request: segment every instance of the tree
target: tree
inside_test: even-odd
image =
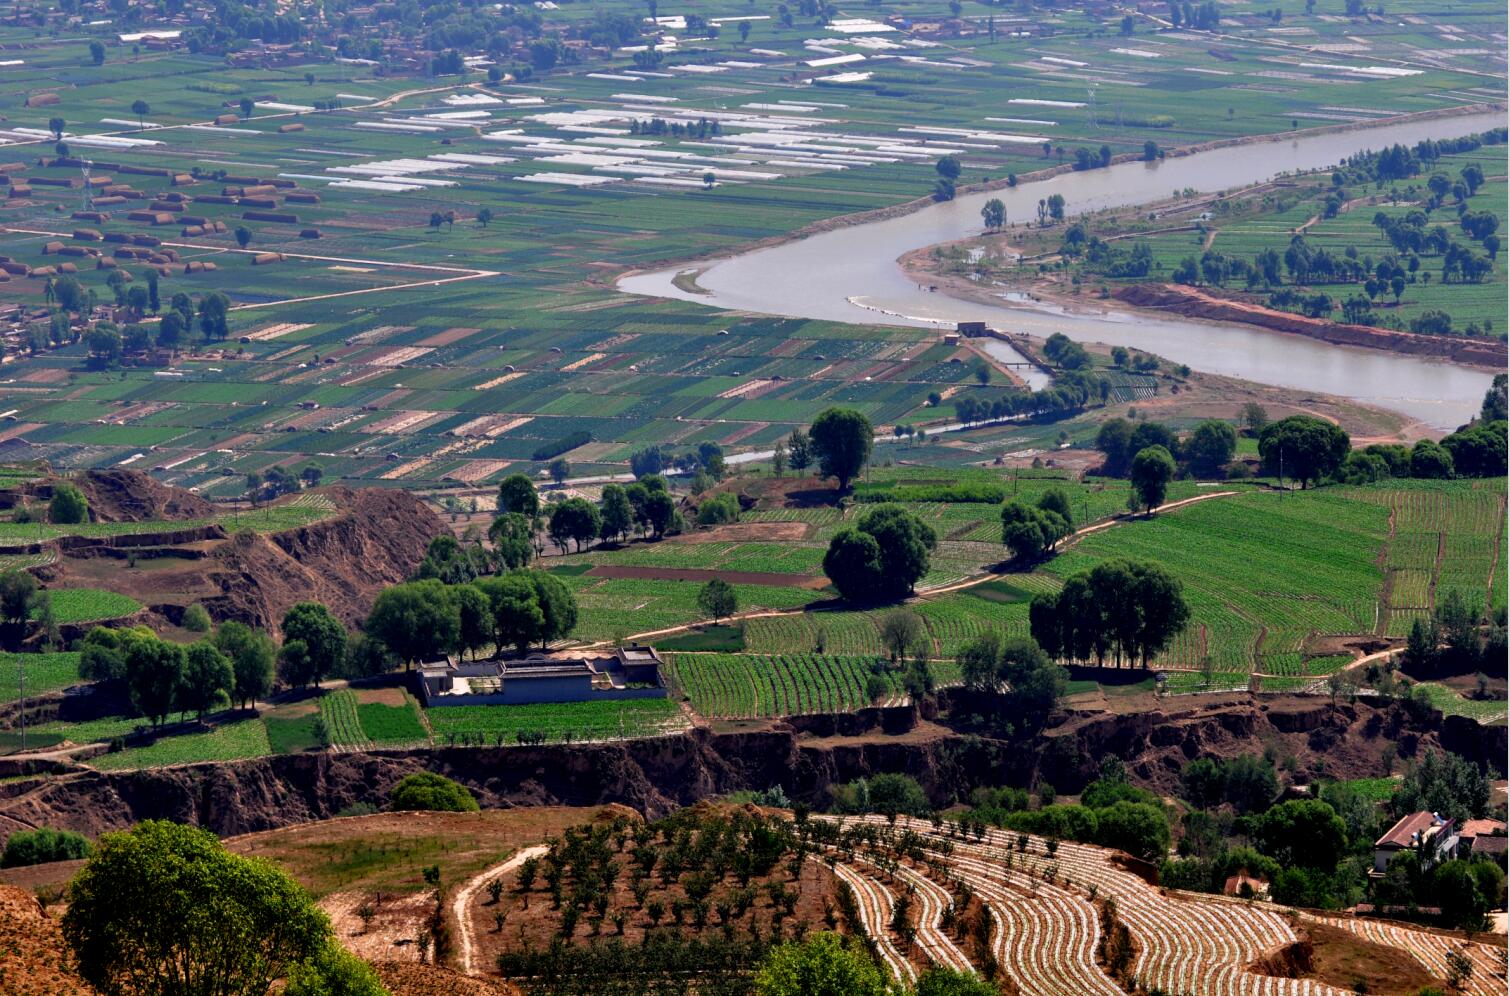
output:
[[[250,118],[255,107],[255,102],[250,98],[244,97],[239,100],[238,105],[240,111],[243,118]]]
[[[1481,407],[1479,418],[1483,422],[1503,421],[1510,417],[1510,379],[1503,372],[1494,376],[1491,386],[1486,392]]]
[[[207,712],[229,699],[235,684],[235,676],[231,661],[210,641],[201,641],[188,647],[184,654],[184,664],[181,683],[177,693],[176,706],[183,711],[193,711],[201,721]]]
[[[1095,811],[1097,822],[1096,842],[1102,846],[1121,850],[1145,861],[1158,861],[1168,855],[1170,836],[1167,818],[1160,808],[1149,803],[1123,800]]]
[[[201,297],[198,307],[198,315],[201,331],[208,338],[227,338],[229,331],[227,317],[230,302],[226,295],[217,291],[212,291]]]
[[[1174,459],[1164,446],[1152,446],[1139,451],[1133,459],[1130,470],[1130,482],[1138,502],[1151,516],[1158,507],[1164,503],[1168,486],[1175,476],[1177,469]]]
[[[85,337],[90,366],[97,369],[108,369],[117,366],[123,353],[124,346],[122,337],[114,328],[101,324],[90,329]]]
[[[708,581],[698,593],[698,608],[707,616],[711,617],[716,623],[722,619],[734,615],[738,610],[737,593],[732,585],[720,578],[715,578]]]
[[[177,703],[185,665],[183,647],[153,638],[133,641],[127,649],[125,658],[128,693],[135,709],[150,720],[154,726],[161,724]]]
[[[458,648],[462,654],[475,654],[494,641],[495,619],[489,598],[477,587],[471,584],[458,584],[450,587],[450,594],[457,607],[459,622]]]
[[[845,599],[854,602],[865,602],[880,598],[883,571],[880,547],[873,536],[852,527],[845,527],[835,533],[825,554],[823,565],[824,572]]]
[[[1350,448],[1350,440],[1346,432],[1334,424],[1312,416],[1294,415],[1265,426],[1259,434],[1259,449],[1266,469],[1277,474],[1300,480],[1303,489],[1332,475],[1340,466]]]
[[[150,105],[144,99],[137,99],[132,104],[132,110],[138,118],[139,122],[139,130],[144,130],[144,117],[150,113]]]
[[[645,501],[644,510],[647,522],[654,537],[658,538],[664,535],[672,526],[676,519],[676,511],[675,502],[667,492],[662,490],[649,493]]]
[[[11,569],[0,572],[0,618],[12,625],[22,625],[30,618],[37,595],[38,585],[35,578],[27,571],[16,569]]]
[[[56,140],[61,141],[66,124],[65,120],[61,117],[50,117],[48,126]]]
[[[291,967],[282,996],[389,996],[389,992],[373,968],[337,943],[326,943],[315,956]]]
[[[1474,478],[1489,477],[1505,477],[1507,470],[1507,422],[1503,419],[1472,422],[1443,439],[1441,445],[1451,456],[1453,469],[1457,476]]]
[[[910,609],[898,608],[887,613],[880,621],[879,631],[882,645],[887,651],[893,664],[899,663],[915,650],[921,650],[928,639],[922,619]]]
[[[280,680],[289,687],[302,688],[310,684],[314,677],[314,665],[307,645],[302,640],[286,640],[279,649],[277,657],[277,673]]]
[[[1065,688],[1064,673],[1036,642],[1019,637],[1005,637],[991,629],[962,646],[957,656],[967,687],[978,692],[999,696],[1002,706],[998,713],[1000,718],[1009,721],[1018,731],[1031,731],[1042,727],[1063,696]]]
[[[581,497],[568,499],[553,506],[549,517],[548,532],[551,538],[564,552],[568,542],[574,542],[579,552],[584,543],[589,543],[600,535],[602,528],[602,519],[597,507]]]
[[[998,198],[992,198],[987,201],[981,210],[981,216],[986,230],[995,231],[1001,229],[1005,223],[1006,217],[1004,203]]]
[[[812,464],[812,453],[811,442],[806,432],[799,428],[795,428],[788,438],[786,445],[788,454],[788,460],[792,469],[800,475]]]
[[[604,539],[619,540],[626,538],[632,528],[634,519],[634,509],[623,486],[616,484],[608,484],[603,487],[601,507],[601,534]]]
[[[105,60],[106,54],[105,46],[98,40],[91,40],[88,46],[92,62],[95,66],[99,66],[103,64]]]
[[[540,502],[535,486],[527,476],[521,473],[517,473],[508,476],[500,482],[496,508],[500,514],[509,513],[517,513],[531,519],[539,514]]]
[[[487,207],[483,207],[477,211],[475,217],[479,224],[484,228],[488,227],[494,216],[493,211]]]
[[[528,566],[534,551],[533,540],[535,531],[531,519],[520,513],[511,511],[497,517],[489,527],[488,536],[493,545],[494,556],[504,569],[513,570]]]
[[[760,966],[755,979],[756,996],[888,996],[889,986],[876,964],[855,941],[847,942],[834,933],[820,932],[809,936],[801,942],[789,942],[772,949]]]
[[[940,177],[952,182],[957,181],[962,171],[962,164],[957,156],[951,154],[941,157],[936,163],[936,171]]]
[[[479,807],[472,794],[465,786],[443,776],[430,772],[419,772],[408,776],[396,784],[390,794],[389,809],[398,811],[479,812]]]
[[[1260,852],[1272,857],[1283,866],[1308,868],[1330,874],[1347,849],[1347,827],[1329,804],[1318,800],[1290,800],[1270,808],[1254,819],[1251,834]]]
[[[927,969],[919,976],[913,991],[914,996],[998,996],[1000,990],[994,985],[983,980],[971,972],[960,971],[935,965]]]
[[[54,485],[52,496],[49,503],[49,521],[55,524],[79,524],[88,521],[88,503],[82,491],[72,483],[60,482]]]
[[[563,485],[570,475],[570,464],[565,458],[559,457],[549,462],[548,472],[553,482],[558,486]]]
[[[884,504],[872,507],[858,517],[853,526],[842,529],[834,537],[824,559],[824,571],[846,600],[859,601],[894,599],[909,593],[917,581],[927,573],[930,553],[937,544],[937,534],[913,513],[899,505]]]
[[[546,623],[545,614],[534,586],[522,571],[480,583],[478,587],[488,598],[492,614],[494,640],[499,647],[512,646],[522,656],[531,644],[543,641]]]
[[[1124,660],[1146,667],[1152,658],[1166,649],[1190,619],[1180,583],[1157,565],[1110,559],[1069,577],[1059,592],[1038,594],[1029,606],[1031,636],[1050,655],[1058,659],[1104,662],[1110,654],[1118,665]]]
[[[347,639],[346,629],[323,604],[311,601],[298,602],[288,610],[281,623],[285,641],[302,641],[309,656],[310,679],[317,687],[322,678],[335,673],[344,659]]]
[[[1007,501],[1001,509],[1002,531],[1002,542],[1011,550],[1014,557],[1026,563],[1031,563],[1041,559],[1057,541],[1069,533],[1070,524],[1059,511],[1030,505],[1023,501]]]
[[[871,422],[862,414],[852,409],[828,408],[815,419],[808,433],[811,447],[823,476],[837,478],[840,492],[847,490],[851,481],[859,474],[869,460],[873,443],[874,431]]]
[[[434,578],[392,586],[379,593],[367,618],[364,629],[370,635],[380,640],[398,657],[407,663],[437,657],[457,647],[460,635],[459,611],[443,583]]]
[[[256,700],[265,696],[272,690],[276,649],[274,643],[264,632],[252,629],[239,621],[228,620],[219,627],[213,638],[215,645],[230,661],[233,675],[230,697],[244,708],[255,704]]]
[[[250,229],[245,226],[237,226],[233,233],[238,246],[242,249],[246,249],[252,239],[253,235]]]
[[[159,320],[157,336],[157,343],[159,347],[175,353],[182,340],[185,330],[185,325],[181,316],[176,312],[171,310]]]
[[[142,822],[128,832],[102,835],[95,853],[70,885],[62,929],[83,978],[101,992],[262,993],[297,965],[333,943],[330,923],[302,887],[268,861],[230,854],[212,833],[188,826],[155,820]]]
[[[1452,453],[1442,445],[1430,440],[1423,439],[1418,441],[1412,449],[1410,460],[1410,476],[1414,478],[1435,479],[1451,479],[1454,475],[1454,466]]]
[[[1193,473],[1199,477],[1221,477],[1236,451],[1237,437],[1236,431],[1229,422],[1214,419],[1201,422],[1183,445],[1183,451]]]
[[[0,868],[20,867],[66,860],[74,860],[86,858],[92,853],[92,847],[88,839],[75,831],[42,828],[32,831],[16,831],[7,838],[3,855],[0,859]]]

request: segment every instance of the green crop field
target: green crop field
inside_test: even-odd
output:
[[[25,689],[27,696],[35,695],[68,687],[79,682],[78,672],[79,654],[74,652],[16,654],[0,652],[0,702],[12,702],[19,699],[21,688],[21,677],[24,669]]]
[[[1278,21],[1261,4],[1222,4],[1220,32],[1170,30],[1154,13],[1135,13],[1124,36],[1121,13],[1045,8],[1030,16],[967,0],[944,41],[922,27],[955,14],[943,0],[875,6],[866,17],[897,19],[863,38],[783,14],[772,0],[702,6],[699,15],[754,19],[673,45],[656,71],[637,66],[629,50],[541,69],[531,81],[486,85],[481,69],[425,79],[296,56],[284,67],[229,66],[218,53],[121,46],[102,22],[35,38],[32,27],[0,26],[0,42],[29,46],[26,60],[5,68],[0,107],[8,128],[34,128],[0,149],[0,163],[24,164],[31,194],[8,200],[0,252],[28,268],[76,266],[80,285],[108,304],[161,271],[159,296],[229,294],[229,337],[206,342],[195,328],[176,353],[94,370],[82,341],[53,342],[43,327],[18,330],[13,385],[2,410],[55,467],[135,465],[216,498],[241,495],[247,474],[316,461],[330,478],[398,485],[485,484],[514,469],[538,471],[541,445],[583,431],[591,440],[566,455],[581,472],[621,470],[630,450],[647,443],[762,449],[831,403],[853,404],[882,426],[930,421],[926,397],[967,383],[973,354],[943,345],[932,331],[721,315],[693,305],[631,298],[604,289],[615,272],[732,250],[850,212],[899,206],[933,191],[938,150],[959,146],[965,184],[1062,166],[1081,148],[1117,155],[1327,126],[1503,99],[1503,58],[1441,43],[1434,8],[1409,0],[1385,18],[1293,10]],[[1398,311],[1406,319],[1451,293],[1465,320],[1503,301],[1503,266],[1483,291],[1415,284]],[[93,160],[108,217],[72,219],[85,200],[74,160],[52,163],[54,116],[72,153]],[[540,10],[547,32],[596,16],[643,17],[643,4],[609,0]],[[1469,0],[1450,12],[1451,31],[1487,38],[1504,34],[1505,11],[1485,0]],[[762,144],[772,128],[834,136],[828,158]],[[272,218],[248,217],[235,178],[275,181]],[[6,286],[12,299],[47,308],[44,278],[20,275]],[[605,138],[649,144],[648,165],[616,166]],[[1353,211],[1316,228],[1318,239],[1364,239]],[[114,255],[122,237],[155,239],[156,260]],[[1112,400],[1131,401],[1156,388],[1151,377],[1117,382]],[[255,104],[235,123],[206,124],[245,97]],[[911,458],[959,462],[959,454],[919,446]],[[846,74],[824,67],[807,42],[844,60]],[[129,217],[151,204],[174,206],[161,220]],[[89,39],[108,43],[104,63],[92,64]],[[1504,198],[1497,178],[1473,200]],[[140,122],[130,108],[137,98],[151,106]],[[680,129],[639,130],[672,117]],[[27,105],[42,90],[58,103]]]
[[[84,588],[50,589],[48,593],[55,620],[61,624],[109,620],[131,615],[142,608],[141,604],[131,598],[112,591]]]
[[[603,740],[678,732],[687,728],[688,724],[676,703],[662,698],[611,702],[577,702],[553,704],[490,706],[445,706],[427,710],[427,719],[434,732],[437,746],[471,742],[480,745],[514,744],[518,734],[543,734],[547,742]]]
[[[741,719],[849,711],[904,695],[897,672],[875,658],[853,658],[804,653],[771,656],[736,654],[675,654],[669,659],[671,674],[689,698],[695,711],[710,718]],[[959,672],[952,664],[933,665],[936,683],[957,682]],[[875,703],[867,694],[868,678],[880,677],[884,690]]]
[[[100,755],[89,762],[92,766],[105,770],[117,770],[156,767],[184,763],[238,760],[265,756],[273,752],[267,727],[262,719],[249,719],[225,723],[205,732],[163,737],[152,744]]]

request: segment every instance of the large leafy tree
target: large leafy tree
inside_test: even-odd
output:
[[[899,505],[885,504],[872,507],[858,517],[854,525],[840,530],[832,539],[824,560],[824,571],[843,597],[852,601],[868,601],[900,598],[908,594],[928,570],[931,552],[937,545],[936,532],[913,513]]]
[[[874,537],[853,527],[844,527],[834,534],[823,560],[823,572],[832,581],[842,597],[850,601],[863,602],[878,598],[880,594],[880,583],[883,571],[880,548]]]
[[[756,996],[887,996],[891,989],[875,962],[854,942],[848,942],[833,933],[810,934],[804,941],[784,944],[773,949],[761,965],[755,980]]]
[[[1117,560],[1102,563],[1068,578],[1059,593],[1036,595],[1028,612],[1033,639],[1051,656],[1066,660],[1105,660],[1110,653],[1119,664],[1124,660],[1146,667],[1152,658],[1167,648],[1188,623],[1190,614],[1180,583],[1157,565]]]
[[[887,503],[875,506],[860,515],[856,523],[858,529],[874,537],[880,547],[885,591],[898,595],[910,592],[914,586],[928,571],[931,551],[937,546],[937,533],[914,513],[900,505]]]
[[[1340,466],[1350,450],[1350,440],[1346,432],[1334,424],[1312,416],[1294,415],[1265,426],[1259,436],[1259,448],[1265,467],[1269,472],[1300,480],[1303,489],[1332,475]]]
[[[823,475],[836,478],[841,491],[847,490],[851,481],[860,473],[870,458],[874,435],[873,425],[862,413],[851,409],[828,408],[814,420],[808,434],[809,443]]]
[[[347,640],[346,629],[324,604],[312,601],[298,602],[287,611],[282,622],[285,641],[301,641],[305,644],[309,658],[310,680],[317,686],[323,677],[336,673],[344,658]]]
[[[1177,468],[1173,457],[1165,447],[1156,444],[1139,451],[1133,459],[1130,470],[1130,481],[1137,503],[1151,514],[1164,502],[1169,484],[1174,478]]]
[[[233,672],[232,698],[244,708],[268,694],[272,688],[276,648],[271,638],[261,631],[252,629],[239,621],[225,621],[218,629],[214,637],[215,644],[230,660]]]
[[[230,660],[210,641],[202,641],[189,646],[184,652],[184,666],[176,704],[180,710],[194,712],[198,718],[224,701],[228,701],[235,684],[235,674]]]
[[[500,482],[497,507],[500,514],[514,512],[532,519],[539,513],[539,498],[535,487],[527,475],[516,473],[505,478]]]
[[[634,509],[623,486],[615,484],[604,485],[602,493],[600,533],[604,539],[619,540],[628,535],[634,523]]]
[[[133,641],[126,651],[126,676],[129,695],[133,706],[155,725],[160,725],[178,702],[185,665],[184,650],[180,646],[154,638]]]
[[[445,585],[435,578],[391,586],[378,595],[363,627],[368,634],[380,640],[398,657],[408,663],[438,656],[456,649],[460,638],[460,620],[458,608]]]
[[[522,655],[530,645],[542,641],[545,630],[546,619],[535,586],[524,572],[515,572],[508,575],[478,582],[477,586],[487,597],[491,610],[494,640],[499,647],[512,646]]]
[[[494,546],[494,555],[501,566],[509,571],[527,566],[533,555],[534,526],[531,518],[520,512],[508,512],[495,518],[488,531],[488,535]]]
[[[232,854],[208,831],[162,821],[145,821],[127,833],[105,834],[96,852],[72,882],[62,926],[83,978],[102,993],[250,994],[266,992],[274,981],[333,943],[330,923],[304,890],[285,873],[266,861]]]
[[[1232,460],[1237,444],[1237,434],[1232,424],[1225,421],[1213,419],[1200,423],[1184,443],[1184,453],[1192,471],[1197,477],[1209,478],[1222,476],[1228,463]]]
[[[569,542],[575,543],[577,550],[581,550],[584,545],[599,537],[602,527],[602,519],[598,508],[584,498],[571,498],[556,504],[551,510],[548,529],[551,539],[564,551]]]

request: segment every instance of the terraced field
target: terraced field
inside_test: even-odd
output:
[[[1250,996],[1337,996],[1354,991],[1352,980],[1294,979],[1258,974],[1252,966],[1260,956],[1299,939],[1295,928],[1309,922],[1337,926],[1413,958],[1426,973],[1445,979],[1447,952],[1460,951],[1473,961],[1474,971],[1464,991],[1483,996],[1503,992],[1506,976],[1505,948],[1392,924],[1313,914],[1218,897],[1158,889],[1120,865],[1114,852],[1092,846],[991,829],[977,839],[916,818],[825,817],[851,833],[833,851],[838,875],[853,890],[866,932],[876,941],[884,963],[899,980],[908,981],[929,961],[979,968],[988,963],[1023,991],[1050,996],[1116,995],[1123,992],[1098,961],[1097,949],[1110,902],[1117,922],[1128,929],[1137,950],[1129,972],[1138,985],[1167,992]],[[971,901],[984,905],[983,931],[967,931],[962,917]],[[906,913],[896,916],[900,894],[910,897]]]

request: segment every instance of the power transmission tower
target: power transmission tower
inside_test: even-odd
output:
[[[81,170],[83,182],[84,200],[84,205],[83,210],[92,212],[93,208],[91,173],[92,161],[85,159],[81,161]]]

